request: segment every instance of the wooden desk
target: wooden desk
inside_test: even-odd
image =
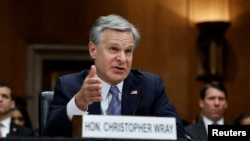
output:
[[[72,124],[72,137],[82,137],[82,116],[80,115],[75,115],[74,117],[73,115]]]

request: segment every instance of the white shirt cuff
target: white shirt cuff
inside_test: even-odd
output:
[[[79,109],[76,105],[75,100],[75,95],[68,103],[66,109],[67,115],[70,120],[72,120],[74,114],[75,115],[87,115],[88,114],[87,109],[88,111],[88,106],[86,110],[87,111],[83,111]]]

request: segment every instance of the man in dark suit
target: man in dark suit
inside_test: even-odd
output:
[[[222,83],[216,81],[212,81],[207,83],[201,88],[200,94],[199,105],[202,110],[202,114],[200,120],[193,124],[191,124],[185,127],[186,134],[190,136],[194,141],[207,141],[208,139],[208,125],[216,124],[219,125],[224,125],[225,123],[224,118],[224,114],[228,106],[227,99],[227,91],[225,87]]]
[[[13,93],[11,88],[10,85],[6,84],[7,83],[0,82],[0,138],[3,137],[33,137],[35,136],[35,132],[31,129],[15,124],[14,123],[11,119],[11,112],[12,110],[15,106],[15,102],[13,98]]]
[[[120,102],[121,110],[121,115],[159,116],[160,117],[172,117],[176,118],[177,130],[178,136],[182,136],[184,133],[184,129],[179,116],[175,108],[168,98],[165,92],[165,86],[160,76],[150,73],[134,69],[131,69],[132,65],[133,53],[139,42],[140,36],[138,30],[129,22],[125,19],[117,15],[100,16],[94,24],[90,32],[89,52],[91,57],[94,61],[94,65],[91,66],[90,70],[84,70],[78,73],[61,76],[57,81],[54,90],[54,97],[49,111],[47,123],[43,133],[47,136],[63,136],[72,137],[72,130],[71,121],[73,115],[91,114],[104,115],[108,114],[108,106],[111,100],[109,93],[109,88],[112,86],[117,86],[119,91],[118,98]]]

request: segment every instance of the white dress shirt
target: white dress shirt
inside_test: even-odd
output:
[[[214,123],[214,122],[207,118],[208,117],[203,116],[203,121],[206,129],[207,135],[208,133],[208,125],[210,125]],[[220,120],[216,122],[218,125],[224,125],[224,118],[221,118]]]
[[[10,117],[6,119],[2,121],[1,120],[2,125],[1,129],[2,135],[2,137],[6,137],[10,130],[11,117]]]

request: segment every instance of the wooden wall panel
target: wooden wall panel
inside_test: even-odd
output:
[[[141,43],[135,53],[133,66],[148,71],[161,75],[166,84],[166,90],[170,99],[175,105],[182,118],[192,121],[199,112],[198,101],[199,90],[203,82],[196,81],[196,71],[195,42],[197,34],[197,30],[194,25],[190,24],[188,20],[188,0],[123,0],[100,0],[96,1],[90,0],[53,0],[28,0],[16,1],[2,0],[0,3],[0,50],[1,54],[0,59],[1,66],[0,73],[0,80],[11,84],[18,95],[26,96],[27,72],[27,46],[32,43],[41,44],[60,44],[87,45],[88,41],[88,33],[91,25],[98,16],[113,13],[121,15],[134,23],[140,29],[142,37]],[[230,55],[227,71],[228,79],[225,83],[230,95],[229,100],[229,106],[226,119],[232,122],[238,113],[248,110],[250,106],[248,101],[250,89],[249,62],[250,57],[249,52],[249,36],[250,32],[249,25],[249,0],[230,0],[230,10],[232,20],[232,24],[226,35],[230,44]],[[37,123],[37,119],[33,119],[33,123]]]

